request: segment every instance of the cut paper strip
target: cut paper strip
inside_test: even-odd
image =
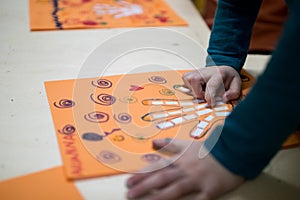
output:
[[[184,26],[188,24],[173,11],[169,5],[163,0],[82,0],[30,0],[30,26],[32,31],[43,30],[72,29],[99,28],[128,27],[178,26]]]
[[[237,102],[226,104],[219,99],[215,108],[210,108],[204,100],[195,101],[192,96],[175,90],[173,96],[162,95],[159,91],[172,89],[175,84],[183,85],[181,76],[185,71],[170,71],[141,73],[71,80],[53,81],[45,83],[48,99],[66,174],[69,179],[75,179],[99,176],[104,176],[136,171],[150,163],[143,159],[149,155],[163,159],[167,157],[152,148],[152,140],[166,137],[190,140],[196,139],[200,141],[204,141],[216,125],[223,123],[224,119],[231,111]],[[242,86],[242,95],[245,96],[255,79],[244,71],[242,73],[249,78]],[[109,105],[96,103],[90,96],[96,97],[106,93],[104,100],[115,100]],[[68,99],[67,105],[63,108],[55,106],[63,99]],[[131,85],[143,86],[144,89],[136,91],[129,91]],[[103,85],[103,79],[108,87],[101,88],[94,85]]]
[[[14,178],[0,182],[0,199],[5,200],[38,200],[70,199],[75,200],[82,200],[83,198],[77,189],[72,181],[69,181],[65,178],[62,167],[56,167],[51,169],[50,169],[27,175]]]

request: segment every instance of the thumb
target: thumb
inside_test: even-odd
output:
[[[241,91],[241,81],[239,77],[235,77],[231,82],[228,90],[224,93],[223,97],[223,101],[226,102],[230,101],[231,100],[238,99],[236,98],[240,97]]]
[[[155,149],[166,153],[170,153],[174,154],[179,153],[185,149],[188,146],[192,143],[192,140],[182,140],[169,138],[165,138],[163,139],[159,139],[153,140],[153,148]]]

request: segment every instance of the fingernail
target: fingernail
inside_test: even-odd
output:
[[[153,143],[153,149],[157,150],[161,149],[164,145],[165,143],[165,139],[155,139],[157,140],[153,140],[152,145]]]
[[[164,140],[166,144],[169,144],[172,140],[172,138],[165,138]]]
[[[131,199],[135,198],[135,196],[134,192],[130,191],[128,191],[127,194],[127,198]]]
[[[166,138],[164,139],[159,139],[153,140],[152,145],[153,143],[153,148],[156,150],[158,150],[162,148],[166,145],[170,143],[172,140],[172,138]]]
[[[128,183],[127,181],[126,186],[129,190],[132,186],[133,185],[129,182]]]

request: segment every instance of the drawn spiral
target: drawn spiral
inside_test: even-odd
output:
[[[114,118],[115,120],[120,123],[126,123],[124,124],[129,123],[130,123],[132,119],[131,115],[127,113],[119,113],[117,116],[115,113]]]
[[[162,88],[164,89],[159,90],[159,93],[162,95],[167,96],[171,96],[176,94],[171,90],[166,88]]]
[[[121,161],[122,160],[120,156],[110,151],[102,151],[98,154],[100,155],[97,155],[97,159],[105,163],[110,164],[116,163]]]
[[[72,125],[68,124],[64,126],[62,130],[58,130],[58,132],[62,134],[69,135],[73,134],[76,130],[76,128]]]
[[[92,81],[92,85],[99,88],[104,89],[110,88],[112,86],[112,82],[106,79],[99,79],[96,81]]]
[[[71,100],[67,99],[62,99],[57,103],[58,102],[54,102],[54,106],[58,108],[70,108],[74,106],[75,106],[75,102]]]
[[[150,163],[156,162],[162,159],[162,158],[161,156],[156,154],[150,153],[151,154],[146,154],[141,157],[142,160],[147,162]]]
[[[119,99],[121,101],[119,102],[126,103],[132,104],[137,102],[138,100],[136,97],[132,96],[128,97],[130,96],[127,96],[123,97]]]
[[[163,84],[168,82],[167,81],[164,77],[158,76],[151,76],[148,80],[151,82],[159,84]]]
[[[84,118],[88,121],[95,123],[103,123],[108,121],[109,120],[109,116],[108,114],[103,112],[95,111],[96,112],[91,112],[85,115],[84,114]]]
[[[94,94],[91,94],[90,97],[93,102],[100,105],[106,106],[113,105],[111,104],[115,103],[116,99],[115,97],[109,94],[103,93],[99,94],[96,98],[94,98]]]

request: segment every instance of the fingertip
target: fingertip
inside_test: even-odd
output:
[[[154,149],[157,150],[163,149],[162,148],[170,143],[172,139],[170,138],[165,138],[163,139],[159,139],[153,140],[152,144]]]
[[[239,92],[231,91],[227,91],[223,96],[223,101],[226,102],[239,98],[240,94]]]
[[[131,177],[127,179],[126,183],[126,187],[129,189],[133,187],[135,182],[135,176],[131,176]]]
[[[127,199],[130,200],[135,198],[135,193],[130,190],[129,190],[126,195]]]

